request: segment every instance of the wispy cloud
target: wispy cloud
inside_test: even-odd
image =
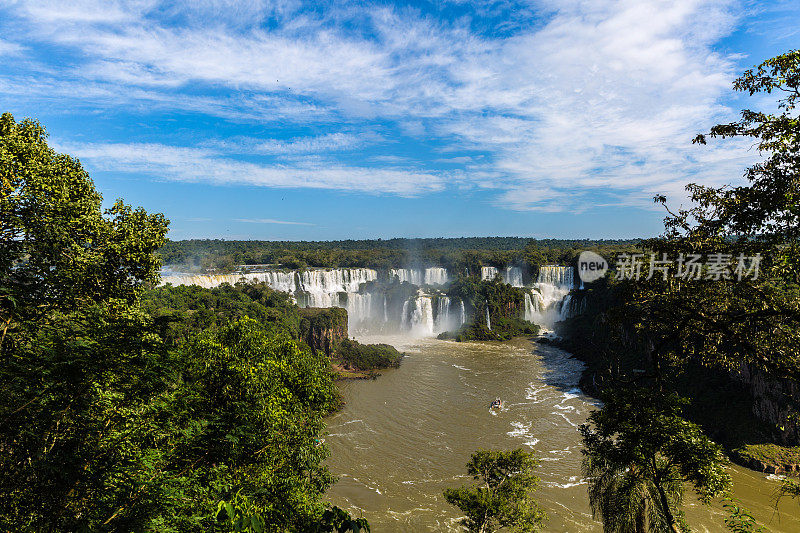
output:
[[[5,55],[15,55],[19,53],[23,50],[22,46],[16,43],[11,42],[0,39],[0,56]]]
[[[45,2],[17,2],[1,10],[7,21],[0,28],[17,25],[29,41],[75,54],[69,68],[56,68],[30,52],[22,68],[0,75],[0,90],[15,98],[51,102],[54,97],[98,110],[129,106],[144,116],[153,109],[174,110],[264,126],[262,134],[198,139],[196,143],[102,143],[75,145],[70,148],[97,169],[143,173],[163,179],[277,187],[318,188],[411,196],[442,190],[479,187],[497,190],[495,205],[508,209],[549,211],[585,209],[602,202],[646,207],[657,191],[683,197],[682,184],[691,179],[716,185],[735,181],[754,156],[737,143],[699,148],[690,145],[691,136],[734,113],[725,105],[739,57],[718,53],[714,46],[740,23],[741,4],[735,0],[545,0],[468,9],[457,19],[438,18],[437,13],[379,5],[342,4],[315,11],[298,2],[265,2],[234,8],[224,2],[203,1],[183,6],[165,6],[155,1],[97,3],[85,0],[62,10]],[[403,139],[437,152],[482,153],[483,158],[376,155],[365,151],[371,145]],[[462,172],[444,173],[435,169],[441,163],[463,166]],[[297,133],[312,124],[318,134]],[[413,159],[415,168],[397,168]],[[278,158],[255,161],[250,155]]]
[[[57,149],[73,154],[96,170],[145,174],[157,178],[191,182],[206,182],[216,184],[235,184],[281,188],[305,188],[355,191],[374,194],[387,193],[405,196],[414,196],[443,189],[448,178],[442,175],[409,170],[348,166],[312,160],[290,164],[265,165],[227,158],[210,148],[181,147],[148,143],[114,143],[104,144],[54,143]]]
[[[259,219],[234,219],[238,222],[250,223],[261,224],[268,224],[291,225],[309,226],[313,226],[316,224],[304,222],[286,221],[271,219],[265,219],[261,218]]]
[[[211,141],[205,144],[230,153],[252,153],[268,155],[281,155],[314,154],[352,150],[379,141],[380,137],[376,134],[364,131],[360,134],[337,132],[311,137],[300,137],[285,139],[261,139],[252,137],[227,139]]]

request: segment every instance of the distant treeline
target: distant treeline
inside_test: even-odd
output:
[[[443,266],[455,272],[474,271],[481,266],[504,267],[510,265],[528,264],[533,267],[543,264],[571,264],[582,250],[593,250],[609,258],[621,252],[636,249],[638,240],[536,239],[517,237],[467,237],[456,238],[393,239],[326,241],[256,241],[197,240],[169,241],[159,251],[165,265],[193,271],[210,271],[231,272],[241,265],[275,264],[284,268],[333,267],[401,268],[408,267]]]

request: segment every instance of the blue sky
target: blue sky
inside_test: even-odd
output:
[[[711,0],[559,0],[492,2],[214,2],[12,1],[0,2],[0,109],[21,117],[36,117],[49,129],[51,145],[81,159],[108,203],[119,197],[172,219],[170,238],[322,239],[431,236],[507,235],[572,238],[627,238],[658,234],[664,214],[650,202],[654,194],[667,194],[672,204],[685,202],[683,187],[690,180],[716,186],[738,182],[745,166],[758,157],[747,143],[715,142],[706,147],[692,146],[691,137],[718,122],[734,119],[739,108],[768,106],[769,101],[733,95],[730,82],[745,68],[800,45],[800,3]]]

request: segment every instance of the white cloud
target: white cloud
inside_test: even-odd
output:
[[[7,55],[16,55],[23,51],[23,47],[16,43],[11,42],[0,39],[0,56]]]
[[[236,221],[240,222],[262,224],[294,225],[313,226],[316,224],[304,222],[284,221],[272,219],[236,219]]]
[[[448,177],[444,175],[401,169],[390,169],[348,166],[312,160],[293,164],[266,165],[229,159],[212,149],[169,146],[160,144],[129,144],[119,143],[97,144],[55,143],[56,149],[75,155],[92,170],[146,174],[157,178],[190,182],[204,182],[222,185],[233,184],[281,188],[307,188],[352,191],[377,194],[383,193],[411,196],[442,190]]]
[[[189,7],[163,6],[150,2],[94,4],[86,0],[59,10],[39,2],[20,2],[13,15],[24,20],[28,39],[79,52],[74,67],[49,80],[0,77],[0,88],[21,98],[77,98],[96,106],[139,105],[141,114],[153,108],[176,109],[245,121],[296,124],[327,122],[332,130],[320,136],[258,139],[199,140],[196,148],[137,143],[82,145],[77,152],[99,168],[146,172],[163,178],[282,187],[309,187],[409,195],[441,190],[444,186],[498,188],[497,205],[518,210],[580,210],[592,205],[597,190],[617,205],[648,206],[656,191],[682,195],[682,184],[693,179],[716,185],[737,180],[743,167],[755,157],[736,143],[698,148],[689,143],[694,134],[732,116],[724,103],[736,68],[733,58],[714,52],[714,43],[734,30],[740,5],[732,0],[543,0],[515,8],[499,30],[480,33],[481,16],[494,17],[503,10],[498,6],[449,22],[409,9],[367,6],[330,6],[323,12],[306,12],[298,2],[262,2],[253,7],[208,0]],[[481,152],[480,165],[458,175],[394,168],[402,159],[368,154],[361,164],[336,160],[336,152],[352,152],[376,141],[375,124],[390,125],[406,137],[432,144],[441,152],[467,149]],[[229,157],[245,153],[285,157],[284,165],[245,162]],[[470,163],[465,157],[450,162]]]
[[[268,155],[314,154],[325,152],[331,152],[352,150],[379,140],[379,136],[366,132],[359,135],[349,133],[337,132],[313,137],[305,137],[285,139],[262,139],[250,137],[244,138],[236,138],[207,142],[208,145],[230,153],[254,153]]]

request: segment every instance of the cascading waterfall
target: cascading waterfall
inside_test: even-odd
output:
[[[466,320],[466,315],[463,301],[459,299],[455,301],[446,296],[439,296],[434,327],[436,335],[446,331],[453,331],[459,328]]]
[[[431,295],[420,290],[416,296],[406,301],[403,306],[401,325],[403,330],[409,332],[413,335],[422,337],[436,335],[443,332],[458,329],[465,321],[465,311],[463,301],[459,300],[455,302],[449,297],[441,295]],[[457,304],[457,313],[452,311]],[[436,300],[436,305],[432,304]]]
[[[522,269],[519,267],[511,266],[499,271],[496,267],[484,266],[481,269],[481,280],[492,280],[499,273],[503,282],[511,285],[515,287],[524,287]]]
[[[435,326],[431,296],[425,294],[420,292],[416,297],[408,300],[404,303],[402,324],[404,330],[408,331],[415,336],[429,336],[433,335],[435,331],[434,326]]]
[[[524,296],[524,316],[525,320],[531,321],[535,318],[535,314],[539,311],[539,299],[533,295],[529,292],[526,292]]]
[[[519,267],[506,267],[506,268],[502,276],[505,283],[512,285],[514,287],[524,287],[522,269]]]
[[[162,284],[170,284],[174,286],[187,285],[196,285],[206,288],[212,288],[227,283],[233,285],[240,281],[249,282],[255,281],[267,283],[272,288],[283,292],[294,293],[297,289],[296,271],[270,271],[268,272],[231,274],[221,275],[214,275],[178,274],[180,273],[162,275]]]
[[[407,282],[418,286],[425,285],[445,285],[449,280],[447,269],[442,267],[431,267],[424,269],[389,269],[389,278],[397,277],[400,282]]]
[[[450,321],[450,304],[451,306],[450,298],[446,296],[440,296],[437,300],[437,307],[435,317],[435,329],[439,332],[446,330],[446,328]],[[445,325],[445,329],[442,329],[442,325]]]
[[[375,326],[376,315],[375,311],[376,301],[383,300],[381,307],[385,307],[385,296],[381,294],[363,293],[348,293],[346,297],[347,301],[345,307],[348,313],[348,328],[350,333],[358,331],[368,330]]]
[[[573,288],[574,282],[573,276],[574,272],[572,267],[558,266],[541,266],[539,272],[538,277],[531,290],[525,297],[525,319],[551,329],[558,320],[563,320],[571,316],[570,292]]]
[[[277,270],[220,275],[200,275],[165,272],[161,282],[176,285],[198,285],[207,289],[226,283],[259,281],[265,283],[273,289],[288,293],[301,307],[344,307],[348,312],[350,334],[400,329],[418,336],[428,336],[458,329],[467,319],[465,304],[461,299],[452,299],[431,288],[421,289],[413,296],[403,302],[401,311],[399,301],[394,300],[378,286],[364,287],[365,283],[377,281],[379,277],[377,270],[364,268],[320,269],[298,271]],[[543,266],[539,271],[536,281],[528,287],[524,297],[524,318],[547,327],[581,312],[586,299],[571,296],[570,291],[574,288],[573,267]],[[423,269],[390,269],[388,275],[421,287],[444,286],[450,281],[447,269],[440,267],[430,267]],[[522,268],[512,266],[500,270],[495,267],[481,267],[481,279],[492,279],[499,273],[505,282],[516,287],[524,287]],[[491,329],[491,321],[487,308],[486,325]]]
[[[486,321],[487,329],[490,330],[491,330],[491,324],[490,315],[488,307],[486,309]]]
[[[481,280],[492,280],[498,272],[497,268],[489,266],[482,266],[481,269]]]
[[[425,276],[424,280],[426,285],[439,285],[439,286],[447,284],[449,280],[447,269],[442,267],[431,267],[425,269]]]

